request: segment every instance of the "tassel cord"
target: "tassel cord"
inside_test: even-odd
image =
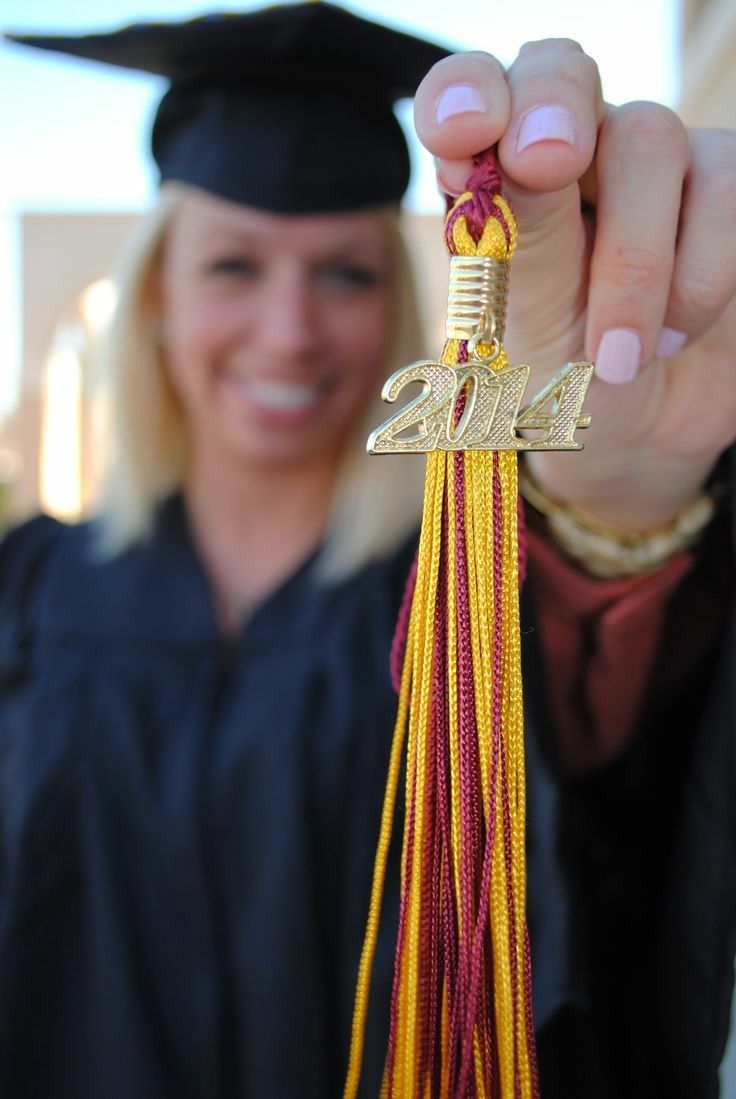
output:
[[[407,592],[392,653],[394,678],[404,648],[400,697],[364,947],[360,965],[348,1076],[343,1099],[356,1099],[367,1003],[403,747],[406,743],[406,798],[397,940],[382,1099],[539,1099],[531,994],[531,965],[526,918],[525,788],[518,593],[520,574],[516,454],[436,450],[428,455],[423,519],[415,575]],[[451,254],[486,257],[506,263],[516,247],[516,221],[501,194],[496,160],[489,153],[478,159],[466,191],[449,210],[444,233]],[[504,370],[508,363],[503,347],[478,345],[479,369]],[[440,361],[457,367],[468,361],[468,343],[449,338]],[[452,422],[458,426],[466,397],[461,392]]]

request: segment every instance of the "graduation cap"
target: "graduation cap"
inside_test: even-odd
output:
[[[449,51],[437,45],[359,17],[330,3],[312,2],[275,6],[244,13],[213,14],[183,22],[135,24],[110,33],[69,36],[8,35],[14,42],[163,76],[171,83],[158,108],[152,131],[152,150],[162,181],[178,179],[237,202],[280,213],[303,213],[364,208],[399,201],[408,184],[410,170],[407,144],[391,107],[397,99],[413,95],[425,72]]]

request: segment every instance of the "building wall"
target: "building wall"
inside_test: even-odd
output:
[[[79,297],[87,287],[110,273],[123,240],[135,222],[136,214],[26,214],[21,217],[22,308],[21,329],[21,383],[18,409],[8,422],[3,443],[18,452],[21,459],[20,472],[10,494],[9,509],[13,519],[37,510],[39,498],[39,464],[44,368],[58,324],[77,316]]]
[[[732,128],[736,127],[736,0],[683,0],[682,11],[681,61],[682,73],[680,112],[688,125],[700,125]]]

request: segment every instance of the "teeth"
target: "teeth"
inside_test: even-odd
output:
[[[300,411],[314,405],[321,395],[321,388],[314,384],[306,384],[290,383],[273,380],[263,380],[249,379],[242,385],[248,395],[264,407],[277,411],[293,412]]]

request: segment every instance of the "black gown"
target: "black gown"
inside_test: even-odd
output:
[[[0,549],[0,1096],[15,1099],[339,1099],[344,1079],[356,972],[362,940],[396,701],[389,681],[388,652],[413,543],[336,586],[320,586],[309,560],[256,612],[240,636],[228,642],[218,632],[207,582],[192,547],[182,500],[176,496],[161,509],[152,540],[106,564],[91,559],[91,530],[38,518],[7,537]],[[733,624],[717,639],[697,682],[666,684],[672,643],[687,626],[676,598],[660,656],[659,689],[647,701],[630,751],[601,772],[572,783],[555,777],[554,737],[547,715],[543,661],[535,643],[530,607],[524,607],[525,685],[529,709],[527,742],[529,911],[544,1099],[711,1099],[726,1035],[736,942],[736,769],[734,758]],[[376,1099],[383,1064],[398,893],[396,857],[390,869],[369,1020],[362,1099]]]
[[[369,568],[342,592],[316,588],[307,564],[259,610],[236,641],[223,641],[214,620],[210,592],[190,543],[182,503],[178,498],[165,505],[150,543],[107,564],[90,564],[90,528],[64,529],[42,518],[10,536],[2,557],[2,705],[0,713],[3,860],[0,956],[0,1077],[3,1097],[136,1097],[335,1096],[344,1065],[349,1016],[395,705],[389,681],[387,644],[408,563],[408,548],[387,568]],[[377,998],[385,997],[391,951],[377,966]]]
[[[568,1033],[543,1036],[551,1070],[542,1099],[569,1099],[572,1076],[578,1075],[579,1095],[624,1099],[735,1099],[719,1087],[719,1067],[730,1030],[736,1030],[734,979],[736,942],[736,453],[733,449],[720,464],[725,494],[718,519],[708,529],[696,552],[695,566],[670,601],[636,727],[625,751],[605,765],[582,776],[558,779],[558,827],[574,915],[572,930],[583,1011],[577,1016],[584,1035],[585,1065],[580,1070],[580,1026],[575,1031],[575,1049]],[[554,754],[555,733],[539,704],[544,697],[544,667],[526,660],[524,693],[534,712],[535,736]]]
[[[192,548],[182,501],[176,496],[161,509],[153,539],[112,562],[94,563],[90,527],[67,528],[41,517],[8,536],[0,554],[0,1092],[4,1099],[298,1099],[340,1096],[345,1071],[353,1000],[396,705],[389,678],[388,649],[415,541],[337,586],[320,586],[309,561],[256,612],[238,639],[224,641],[217,629],[207,583]],[[565,907],[552,856],[554,797],[540,777],[540,831],[530,854],[548,909],[539,939],[552,964],[540,968],[539,999],[547,1016],[565,996],[564,941]],[[362,1096],[377,1096],[385,1051],[398,878],[395,858],[390,874],[375,972]]]

